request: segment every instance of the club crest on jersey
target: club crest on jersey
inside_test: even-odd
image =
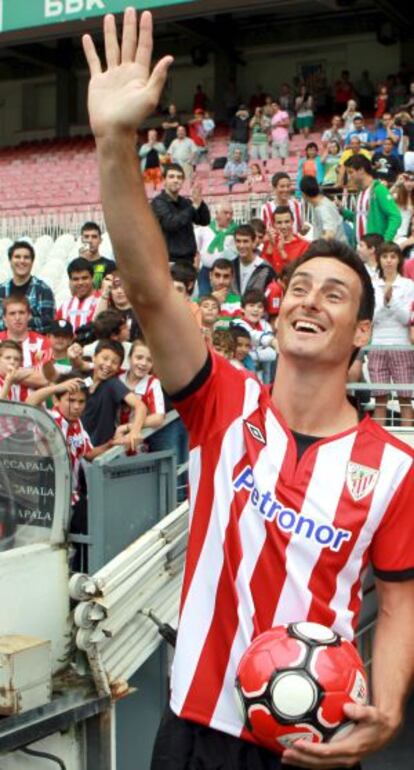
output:
[[[370,494],[374,488],[378,479],[379,471],[370,467],[349,461],[347,466],[346,481],[348,489],[352,497],[355,501],[359,501]]]
[[[260,442],[264,444],[266,444],[266,440],[261,431],[258,427],[247,421],[245,421],[246,426],[253,437],[255,439]]]

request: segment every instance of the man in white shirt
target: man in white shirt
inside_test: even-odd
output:
[[[187,135],[186,128],[180,125],[177,129],[177,138],[172,141],[169,147],[169,153],[173,163],[177,163],[183,168],[185,177],[187,178],[191,178],[197,152],[196,144]]]
[[[216,260],[223,257],[232,260],[236,255],[236,250],[234,236],[237,226],[233,219],[233,208],[230,202],[223,200],[218,206],[215,213],[215,217],[208,226],[196,228],[196,234],[197,251],[200,257],[200,269],[198,277],[199,292],[201,297],[205,294],[210,293],[211,289],[209,278],[209,272]]]

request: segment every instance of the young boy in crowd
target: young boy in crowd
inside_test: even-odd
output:
[[[216,297],[210,294],[203,297],[199,300],[200,315],[201,321],[201,331],[208,343],[212,344],[212,336],[215,325],[219,317],[220,309],[220,305]]]
[[[19,377],[19,369],[21,369],[23,361],[23,352],[20,344],[12,340],[5,340],[0,343],[0,367],[4,374],[0,379],[0,398],[5,400],[16,401],[25,401],[27,397],[28,389],[17,381]]]
[[[380,248],[384,242],[383,236],[377,233],[372,233],[361,236],[357,247],[357,251],[361,259],[364,263],[368,273],[372,280],[378,276],[378,257]]]
[[[251,337],[249,331],[242,326],[234,325],[229,328],[234,340],[234,353],[233,358],[230,359],[230,363],[237,369],[244,369],[250,371],[255,371],[255,365],[250,355],[252,346]]]
[[[48,411],[63,434],[67,446],[72,468],[72,516],[69,530],[73,533],[85,533],[87,529],[87,500],[86,487],[80,473],[81,462],[82,458],[91,461],[115,444],[124,443],[123,431],[119,429],[113,438],[95,447],[89,435],[82,424],[82,420],[88,399],[88,388],[86,382],[80,377],[72,374],[61,374],[57,382],[31,393],[26,402],[33,406],[39,406],[52,397],[52,408]],[[87,568],[80,564],[80,550],[75,547],[75,554],[71,569]]]
[[[82,421],[95,446],[104,444],[112,439],[115,433],[119,407],[124,403],[130,407],[134,414],[133,421],[122,426],[123,441],[131,450],[135,450],[140,440],[140,433],[147,414],[147,410],[140,397],[131,392],[118,378],[124,356],[124,350],[122,345],[119,341],[109,340],[100,340],[96,347],[93,358],[93,366],[92,383],[89,387],[89,393]]]
[[[124,355],[122,365],[123,370],[127,368],[128,358],[131,346],[129,339],[129,333],[130,331],[126,316],[119,310],[112,308],[98,314],[93,322],[93,329],[95,341],[86,345],[83,349],[83,356],[88,357],[93,357],[100,340],[110,340],[119,342],[122,346],[124,351]]]
[[[215,350],[229,360],[234,359],[235,347],[235,340],[233,335],[229,329],[220,329],[222,328],[214,330],[212,337],[212,345]]]
[[[53,321],[49,329],[48,336],[53,353],[54,365],[57,375],[69,373],[72,369],[72,361],[69,355],[69,349],[73,343],[74,335],[72,324],[66,320],[62,319]]]
[[[272,379],[272,365],[276,360],[276,352],[274,346],[274,337],[272,328],[268,321],[264,320],[265,306],[265,298],[263,293],[255,289],[253,289],[244,293],[241,300],[243,312],[243,317],[237,321],[237,325],[247,330],[250,334],[252,345],[250,356],[255,365],[255,370],[260,376],[263,381],[269,383]]]
[[[72,465],[72,505],[79,497],[78,489],[79,465],[82,458],[92,460],[111,446],[111,442],[107,442],[98,447],[94,447],[88,433],[83,426],[81,420],[86,406],[88,391],[87,386],[82,378],[66,373],[59,376],[58,382],[39,389],[30,395],[27,400],[28,405],[39,406],[52,397],[52,407],[49,412],[64,435]]]

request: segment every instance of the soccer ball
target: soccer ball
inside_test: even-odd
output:
[[[259,635],[245,652],[238,666],[236,678],[236,691],[241,708],[245,727],[261,745],[273,751],[281,752],[299,738],[316,743],[338,739],[353,730],[353,723],[347,720],[342,707],[347,703],[366,704],[368,699],[368,684],[362,660],[354,646],[323,625],[310,622],[299,622],[273,628]]]

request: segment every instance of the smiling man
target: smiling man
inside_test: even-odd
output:
[[[189,430],[190,448],[191,523],[172,680],[171,702],[156,740],[152,770],[219,767],[223,770],[275,770],[287,765],[321,769],[356,766],[361,757],[380,748],[392,738],[402,721],[404,703],[414,674],[413,618],[414,614],[414,518],[413,451],[366,417],[361,422],[345,391],[350,355],[369,341],[374,304],[372,284],[360,258],[342,243],[318,241],[299,259],[288,282],[279,317],[279,361],[272,394],[248,373],[237,372],[224,357],[208,349],[182,296],[175,291],[170,278],[165,243],[147,202],[143,183],[135,162],[135,132],[157,106],[172,58],[164,57],[151,73],[152,25],[150,13],[142,13],[138,47],[135,10],[126,10],[121,47],[117,41],[114,17],[107,16],[104,23],[107,68],[104,72],[90,36],[84,36],[84,48],[90,69],[89,106],[91,126],[96,138],[105,218],[128,294],[140,320],[153,356],[155,369]],[[240,656],[259,633],[277,624],[303,620],[322,622],[349,639],[354,639],[360,606],[361,580],[370,559],[375,572],[380,606],[373,656],[373,706],[347,705],[346,717],[358,724],[348,736],[328,745],[299,742],[285,751],[282,760],[256,743],[246,730],[235,700],[234,679]],[[260,511],[265,502],[289,509],[298,526],[287,532],[278,516]],[[354,479],[354,471],[370,475],[365,494],[359,495]],[[299,524],[302,514],[314,522],[315,537],[309,538]],[[321,543],[319,526],[333,531],[329,543]]]
[[[35,253],[32,245],[28,241],[15,241],[9,249],[8,254],[12,274],[12,278],[0,285],[0,300],[10,296],[27,298],[30,308],[29,328],[40,333],[46,333],[50,324],[54,317],[55,307],[54,295],[50,287],[44,282],[32,274]],[[0,330],[5,328],[3,313],[0,301]]]

